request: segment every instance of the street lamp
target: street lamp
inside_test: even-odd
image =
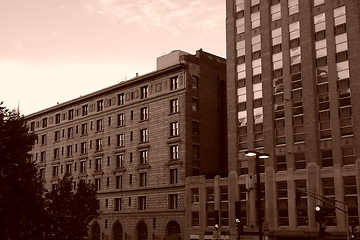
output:
[[[259,240],[262,240],[262,228],[261,209],[261,198],[260,179],[260,166],[259,159],[267,159],[271,156],[269,154],[265,153],[261,153],[254,151],[247,151],[246,150],[245,155],[249,157],[254,157],[255,155],[256,179],[257,184],[256,187],[256,197],[257,201],[256,205],[257,211],[257,218],[259,233],[258,232]]]

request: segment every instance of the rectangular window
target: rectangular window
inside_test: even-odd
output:
[[[96,139],[96,143],[95,150],[98,151],[102,151],[102,139]]]
[[[100,119],[96,121],[96,131],[102,131],[103,129],[103,121],[104,120]]]
[[[170,184],[174,184],[178,183],[178,169],[170,169]]]
[[[170,113],[177,113],[179,110],[179,100],[177,99],[173,99],[171,100],[170,101]]]
[[[170,160],[175,160],[179,159],[179,145],[171,145],[170,148]]]
[[[88,115],[88,105],[83,105],[82,108],[82,116],[84,116]]]
[[[192,203],[198,203],[199,201],[199,188],[192,188],[191,191]]]
[[[98,102],[97,100],[97,111],[102,111],[103,109],[103,100],[99,100]]]
[[[148,129],[146,128],[144,129],[140,129],[140,142],[148,142]]]
[[[55,148],[54,151],[54,160],[56,160],[60,158],[60,149],[59,148]]]
[[[148,160],[148,151],[146,150],[141,150],[140,153],[140,164],[147,164]]]
[[[95,186],[97,191],[100,191],[101,189],[101,179],[100,178],[96,178],[95,181]]]
[[[333,166],[333,160],[332,153],[332,149],[324,149],[322,150],[321,151],[321,159],[322,167],[328,167]]]
[[[117,126],[124,126],[125,124],[125,117],[124,113],[121,113],[117,115]]]
[[[146,196],[139,196],[138,199],[138,210],[145,210],[146,208]]]
[[[141,87],[140,92],[141,90],[141,99],[144,99],[148,97],[148,86],[143,86],[145,87]]]
[[[244,18],[237,19],[236,22],[237,34],[240,34],[245,32],[245,18],[243,17]]]
[[[177,76],[175,77],[170,78],[170,90],[174,90],[178,89],[178,78]]]
[[[169,205],[168,203],[169,209],[177,209],[178,207],[178,194],[169,194],[168,198],[169,200]]]
[[[281,156],[276,156],[276,170],[279,171],[285,171],[287,170],[287,166],[286,155],[279,155]]]
[[[71,109],[69,110],[68,111],[68,120],[72,120],[74,117],[74,111],[75,110]]]
[[[81,161],[80,164],[80,173],[85,173],[86,171],[86,161]]]
[[[123,186],[123,182],[122,184],[123,180],[123,176],[121,174],[120,176],[116,176],[116,181],[115,185],[116,189],[121,189]]]
[[[41,136],[41,145],[46,145],[46,141],[47,137],[46,139],[46,134],[45,134]]]
[[[40,161],[42,162],[46,161],[46,152],[44,151],[40,153]]]
[[[53,177],[58,177],[59,170],[58,172],[59,169],[58,166],[53,166],[53,173],[52,171],[53,175],[52,173]]]
[[[71,170],[72,164],[71,163],[67,163],[66,166],[65,173],[67,174],[71,174],[72,171]]]
[[[192,134],[195,135],[199,135],[199,122],[195,121],[193,121],[192,124]]]
[[[296,203],[297,207],[296,206],[297,216],[297,226],[308,226],[308,212],[307,199],[307,195],[303,194],[301,194],[300,198],[298,203]],[[306,180],[296,180],[295,183],[295,187],[301,189],[307,189]]]
[[[288,0],[288,6],[289,16],[295,14],[299,12],[299,0]]]
[[[314,2],[314,7],[319,5],[324,4],[325,0],[313,0]]]
[[[114,211],[120,211],[122,208],[122,198],[115,198],[114,201]]]
[[[116,156],[116,168],[122,168],[124,165],[123,166],[124,158],[123,154],[119,154],[117,155]]]
[[[55,115],[55,124],[59,124],[61,120],[60,115],[60,113],[59,113]]]
[[[356,180],[356,176],[346,176],[348,177],[344,177],[344,193],[345,197],[344,201],[349,204],[348,205],[348,213],[349,223],[353,222],[357,223],[359,222],[358,207],[358,196]]]
[[[70,146],[67,146],[66,156],[68,157],[72,157],[72,145],[68,145]]]
[[[341,148],[342,152],[342,159],[343,165],[355,164],[355,151],[354,147],[350,146],[351,147],[343,147]]]
[[[170,136],[178,136],[179,134],[179,122],[175,121],[177,122],[174,122],[170,123]]]
[[[68,138],[73,138],[73,127],[71,127],[66,130],[68,130],[67,133],[67,138],[70,139]]]
[[[122,134],[118,134],[117,137],[117,145],[118,147],[122,147],[125,146],[125,137],[123,133]]]
[[[278,4],[272,5],[271,8],[271,19],[272,21],[276,21],[280,19],[281,19],[281,5],[279,2]]]
[[[102,159],[101,158],[97,158],[96,160],[95,158],[95,169],[96,171],[100,171],[102,169],[101,164],[102,166],[101,162],[102,164]]]
[[[295,153],[294,156],[295,169],[305,169],[306,167],[305,153],[303,152],[297,152],[299,153]]]
[[[87,135],[87,123],[85,123],[81,125],[81,135]]]
[[[140,173],[139,176],[140,180],[139,185],[140,187],[148,185],[147,184],[147,176],[146,172],[142,172],[144,173]]]
[[[47,127],[47,117],[46,117],[42,119],[42,126],[43,128]]]
[[[277,194],[278,200],[277,198],[278,220],[279,226],[289,226],[288,206],[288,198],[287,187],[287,183],[286,181],[276,182],[277,186]]]
[[[121,105],[119,106],[124,105],[125,97],[124,93],[120,93],[122,94],[118,94],[118,105]]]
[[[142,107],[144,108],[140,108],[140,119],[141,121],[146,120],[148,120],[149,115],[148,117],[149,112],[148,111],[148,107]]]
[[[83,154],[87,153],[87,142],[82,142],[80,145],[80,153]]]
[[[258,27],[260,27],[260,11],[257,12],[253,13],[252,13],[250,17],[251,19],[251,28],[254,29]]]

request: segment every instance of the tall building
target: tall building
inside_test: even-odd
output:
[[[356,79],[360,74],[360,1],[356,0],[227,0],[226,24],[227,28],[227,76],[228,162],[229,177],[209,179],[196,177],[188,178],[186,188],[188,208],[186,214],[188,222],[188,238],[193,239],[236,239],[238,235],[235,219],[235,202],[240,202],[239,213],[244,232],[240,231],[241,239],[258,239],[259,213],[262,230],[268,239],[349,239],[349,228],[359,226],[359,211],[360,173],[359,169],[360,143],[360,82]],[[259,160],[260,183],[256,185],[256,159],[245,156],[247,150],[270,154],[270,158]],[[316,204],[326,210],[322,219],[315,212]],[[320,234],[319,219],[326,223],[325,234]],[[260,190],[261,208],[257,207],[257,189]],[[220,229],[214,230],[214,221],[220,224]],[[336,202],[327,199],[336,199]]]
[[[157,70],[149,73],[81,97],[26,116],[30,130],[37,134],[38,138],[31,155],[38,165],[40,174],[46,180],[45,187],[50,188],[66,173],[72,174],[75,184],[81,179],[95,183],[98,193],[100,216],[91,223],[89,238],[93,240],[108,239],[118,240],[143,239],[183,239],[185,226],[185,180],[187,176],[202,175],[212,177],[220,172],[226,172],[227,168],[226,161],[219,161],[226,158],[226,114],[220,114],[226,112],[226,64],[224,59],[200,50],[193,55],[180,51],[174,51],[157,59]]]

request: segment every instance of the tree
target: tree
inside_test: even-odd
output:
[[[69,175],[65,175],[52,189],[46,196],[47,210],[50,220],[50,230],[48,233],[48,239],[54,240],[67,239],[75,240],[82,239],[87,236],[88,229],[87,228],[91,220],[98,217],[98,210],[96,196],[96,189],[94,185],[89,183],[87,184],[84,180],[80,180],[75,191],[73,189],[73,178]]]
[[[39,175],[35,164],[31,159],[29,153],[33,146],[37,136],[29,132],[24,119],[18,112],[3,107],[1,101],[0,106],[0,217],[0,235],[2,239],[42,239],[45,226],[44,221],[45,214],[44,207],[44,198],[43,200],[44,191],[43,182]]]

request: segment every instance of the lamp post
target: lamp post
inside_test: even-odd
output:
[[[258,231],[259,240],[262,240],[262,228],[261,209],[261,198],[260,179],[260,166],[259,159],[266,159],[270,157],[270,155],[266,153],[261,153],[254,151],[246,151],[245,154],[246,156],[251,157],[255,156],[256,178],[256,184],[257,182],[256,189],[256,196],[257,204],[256,202],[257,214],[257,219],[258,227],[259,233]]]

